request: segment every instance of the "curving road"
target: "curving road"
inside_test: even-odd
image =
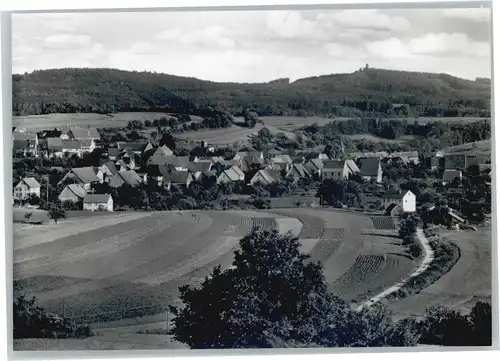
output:
[[[417,240],[419,241],[424,251],[424,257],[420,265],[411,275],[394,285],[388,288],[361,304],[356,310],[359,311],[365,307],[370,306],[384,298],[400,289],[408,282],[413,278],[421,274],[428,268],[430,264],[434,259],[434,252],[430,246],[429,242],[422,229],[418,228],[416,234]]]

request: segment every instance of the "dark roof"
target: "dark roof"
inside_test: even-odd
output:
[[[57,137],[49,137],[46,139],[47,143],[47,148],[50,150],[54,149],[58,149],[61,150],[62,148],[62,139]]]
[[[444,181],[448,181],[450,182],[456,179],[457,178],[461,178],[462,174],[462,171],[460,170],[445,170],[443,174],[443,176],[442,180]]]
[[[79,168],[72,168],[71,171],[78,179],[84,183],[98,182],[100,180],[97,176],[95,171],[93,167],[83,167]]]
[[[400,205],[395,203],[391,203],[387,208],[385,213],[387,214],[385,215],[391,215],[392,211],[397,208],[399,208],[401,211],[402,209]]]
[[[188,179],[190,175],[190,171],[179,171],[174,170],[163,173],[163,181],[165,182],[169,182],[173,184],[186,184]]]
[[[305,177],[309,177],[310,175],[309,173],[302,164],[293,164],[290,170],[290,172],[293,172],[294,170],[299,173],[300,177],[304,178]]]
[[[378,158],[361,158],[359,159],[360,165],[360,172],[362,176],[377,176],[380,163],[380,159]]]
[[[135,152],[141,152],[148,146],[149,142],[148,141],[144,141],[142,142],[117,142],[117,147],[120,149],[124,149],[128,151]]]
[[[198,172],[209,171],[211,168],[211,162],[190,162],[187,168],[192,172]]]
[[[81,148],[81,144],[80,140],[76,140],[62,139],[61,145],[61,149],[79,149]]]
[[[141,179],[139,175],[133,170],[129,170],[125,171],[120,171],[116,174],[121,178],[122,178],[125,183],[132,186],[135,186],[141,183]]]
[[[114,163],[112,162],[114,161],[108,161],[104,163],[103,166],[105,165],[111,172],[113,175],[117,173],[118,171]]]
[[[345,162],[344,161],[336,160],[328,160],[323,162],[323,169],[343,169],[345,164]]]
[[[318,169],[322,169],[324,165],[323,160],[319,159],[312,159],[308,162],[310,162]]]
[[[75,139],[85,139],[96,138],[100,138],[100,136],[98,132],[95,128],[89,128],[73,127],[69,129],[69,130]]]
[[[464,154],[455,154],[451,155],[445,155],[445,168],[448,169],[462,169],[466,167],[466,155]]]
[[[107,203],[111,197],[111,195],[109,194],[87,194],[83,200],[83,203]]]
[[[26,149],[28,145],[26,140],[14,140],[13,143],[13,149],[16,150],[22,150]],[[27,142],[31,143],[30,141]]]
[[[108,156],[112,156],[116,157],[121,155],[124,151],[125,150],[117,148],[111,147],[113,148],[108,148]]]

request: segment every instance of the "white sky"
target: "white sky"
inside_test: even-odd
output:
[[[412,71],[441,72],[465,78],[491,77],[490,9],[425,9],[406,9],[402,10],[347,10],[279,11],[143,12],[60,14],[17,14],[12,16],[12,36],[13,73],[20,73],[40,69],[71,67],[106,67],[130,70],[147,70],[217,81],[257,82],[286,77],[293,79],[326,74],[352,72],[368,63],[372,67]]]

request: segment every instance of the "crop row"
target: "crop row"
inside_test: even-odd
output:
[[[370,217],[373,223],[375,229],[386,230],[392,230],[396,229],[396,226],[393,218],[389,216],[377,216],[373,217]]]
[[[310,252],[311,259],[315,261],[325,262],[339,249],[343,242],[340,240],[332,240],[322,239],[318,241],[318,242]]]
[[[345,229],[343,228],[325,228],[323,233],[321,237],[323,239],[331,239],[342,240],[344,239]]]
[[[257,227],[261,228],[265,230],[274,230],[278,229],[276,220],[273,218],[266,217],[262,218],[252,218],[253,224],[253,228],[257,228]]]
[[[355,294],[362,292],[366,286],[365,282],[369,281],[377,275],[385,260],[385,257],[380,255],[361,255],[356,258],[354,263],[346,273],[333,282],[331,286],[335,292],[341,296],[354,293]]]

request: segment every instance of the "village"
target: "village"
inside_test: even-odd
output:
[[[356,180],[362,184],[376,185],[370,188],[371,195],[378,199],[377,211],[393,216],[417,211],[416,194],[409,189],[388,188],[383,169],[396,163],[411,167],[422,167],[436,176],[441,185],[446,186],[456,181],[461,182],[470,167],[477,167],[478,172],[491,174],[491,160],[487,157],[469,152],[446,154],[440,151],[425,160],[420,157],[418,151],[398,152],[353,152],[345,155],[340,159],[331,159],[323,152],[315,156],[296,154],[290,155],[284,150],[271,149],[264,151],[233,149],[234,156],[220,156],[219,148],[199,141],[197,147],[203,146],[205,156],[176,155],[166,144],[153,144],[150,140],[118,141],[107,145],[103,144],[99,131],[94,128],[66,127],[60,129],[32,132],[17,128],[13,130],[13,143],[14,163],[27,159],[42,159],[50,164],[62,159],[88,158],[90,154],[98,153],[98,159],[93,158],[91,166],[65,168],[55,165],[45,169],[56,170],[60,175],[55,181],[47,174],[36,174],[26,169],[24,177],[14,180],[13,203],[15,207],[38,208],[42,199],[47,198],[44,208],[48,208],[49,199],[54,199],[62,208],[87,211],[115,211],[119,209],[109,190],[154,186],[155,191],[170,193],[174,189],[181,193],[187,191],[194,182],[206,182],[219,185],[270,186],[286,181],[292,184],[302,183],[302,192],[294,194],[292,203],[273,198],[271,202],[273,209],[283,203],[283,207],[328,205],[311,186],[327,180]],[[451,209],[449,213],[454,221],[463,223],[464,219]],[[242,196],[226,195],[226,199],[230,201]],[[57,194],[49,194],[51,190],[57,189]],[[347,207],[341,202],[335,202],[341,207]],[[428,204],[431,211],[435,205]]]

